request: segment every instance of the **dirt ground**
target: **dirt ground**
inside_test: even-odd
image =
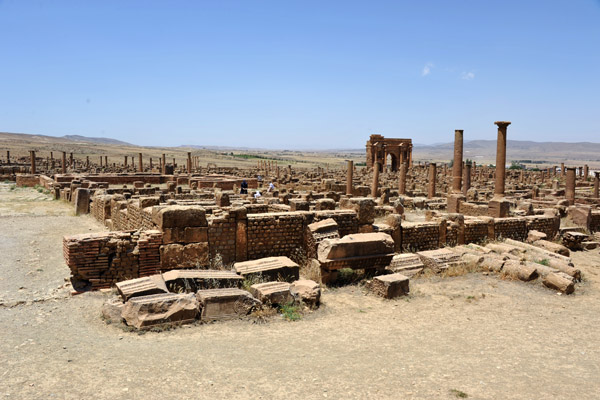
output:
[[[64,281],[70,275],[62,257],[62,235],[105,229],[89,216],[75,217],[71,206],[51,200],[32,189],[10,189],[10,185],[0,184],[0,222],[3,228],[0,243],[0,391],[1,399],[205,399],[280,399],[446,398],[495,399],[598,399],[600,391],[600,252],[575,253],[573,259],[586,277],[572,296],[560,296],[536,283],[528,284],[477,274],[445,279],[416,279],[411,282],[411,296],[389,302],[366,294],[359,285],[325,290],[321,309],[291,323],[278,317],[264,325],[244,320],[189,326],[170,331],[139,335],[102,322],[99,310],[107,295],[96,292],[71,297]]]

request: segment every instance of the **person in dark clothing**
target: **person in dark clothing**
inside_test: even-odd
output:
[[[246,180],[243,180],[241,184],[240,194],[247,194],[248,192],[248,182],[247,184]]]

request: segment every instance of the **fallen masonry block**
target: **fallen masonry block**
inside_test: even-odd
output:
[[[466,253],[461,256],[461,261],[467,264],[478,265],[480,265],[484,260],[485,259],[483,255],[479,254]]]
[[[457,254],[447,249],[435,249],[437,250],[432,250],[417,252],[418,257],[419,256],[425,267],[430,269],[437,273],[438,273],[452,266],[456,266],[461,263],[460,256]]]
[[[104,303],[101,310],[103,319],[108,323],[117,323],[122,321],[122,311],[124,307],[125,303],[117,297],[110,299]]]
[[[304,280],[298,280],[293,282],[290,287],[290,291],[294,297],[298,298],[302,301],[308,306],[312,308],[318,307],[320,303],[321,291],[321,287],[317,282],[310,280],[302,279]]]
[[[574,292],[574,285],[573,281],[563,274],[559,273],[553,273],[549,274],[544,278],[543,283],[547,288],[553,289],[565,294],[570,294]]]
[[[484,269],[493,272],[499,273],[502,269],[504,265],[505,261],[503,257],[493,254],[488,254],[484,256],[484,260],[481,264]]]
[[[580,232],[572,231],[567,231],[562,235],[562,239],[563,243],[568,249],[573,250],[582,250],[582,243],[588,239],[588,235]]]
[[[131,298],[124,306],[122,312],[122,316],[127,324],[138,329],[143,329],[158,325],[170,325],[190,323],[194,321],[198,313],[198,302],[193,294],[156,294],[154,295]]]
[[[195,292],[199,290],[211,289],[240,287],[243,277],[232,271],[216,270],[208,270],[191,269],[187,270],[173,270],[163,273],[162,275],[168,289],[172,292]]]
[[[347,235],[340,239],[327,239],[321,242],[318,248],[318,259],[321,264],[322,272],[322,278],[324,282],[334,279],[335,274],[329,273],[343,268],[360,269],[384,269],[388,267],[394,255],[394,242],[390,235],[383,233],[360,233]]]
[[[503,265],[502,273],[514,279],[518,279],[524,281],[530,281],[538,278],[538,274],[537,269],[531,266],[523,265],[516,261],[510,260]]]
[[[167,228],[196,227],[207,226],[207,222],[204,208],[200,206],[171,205],[153,210],[152,220],[160,229]]]
[[[126,301],[133,297],[137,297],[165,293],[169,292],[163,278],[160,274],[128,280],[116,283],[117,291],[124,301]]]
[[[280,280],[291,282],[299,279],[299,265],[294,262],[287,257],[283,256],[277,257],[268,257],[250,261],[238,262],[233,265],[236,272],[246,279]]]
[[[581,242],[582,249],[590,251],[591,250],[598,249],[596,248],[600,247],[600,242],[594,241],[585,241]]]
[[[570,256],[570,252],[568,248],[562,245],[545,240],[538,240],[533,243],[533,245],[558,254],[568,257]]]
[[[546,240],[547,238],[547,234],[536,230],[532,230],[528,231],[527,241],[528,243],[532,243],[539,240]]]
[[[415,275],[423,270],[424,265],[420,258],[417,254],[409,253],[404,253],[402,254],[398,254],[393,256],[392,260],[388,269],[395,273],[400,273],[406,276],[410,277]]]
[[[502,243],[488,243],[485,247],[492,249],[495,252],[499,254],[506,253],[508,253],[516,256],[520,254],[523,250],[515,246],[510,245]]]
[[[378,295],[387,299],[390,299],[409,294],[409,278],[399,273],[394,274],[376,276],[368,285],[369,290]]]
[[[226,288],[222,289],[218,289],[200,290],[195,294],[202,308],[201,315],[201,320],[205,321],[237,318],[249,314],[253,308],[260,305],[260,301],[255,298],[249,293],[243,290],[235,288]]]
[[[288,304],[293,302],[294,298],[290,291],[290,283],[284,282],[266,282],[252,285],[250,288],[250,293],[264,304]]]

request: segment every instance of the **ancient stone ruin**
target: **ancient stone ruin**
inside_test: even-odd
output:
[[[363,272],[367,290],[387,299],[409,294],[409,281],[427,272],[443,276],[448,270],[462,268],[487,272],[522,281],[539,281],[542,285],[565,294],[574,293],[581,275],[570,259],[570,252],[597,249],[600,226],[599,172],[590,177],[588,168],[556,166],[540,171],[506,169],[506,141],[509,122],[500,120],[497,124],[497,162],[493,167],[463,161],[463,130],[455,130],[453,165],[437,163],[413,164],[411,139],[389,139],[373,134],[367,143],[366,168],[357,168],[351,160],[341,169],[304,169],[278,166],[275,161],[261,160],[252,168],[201,167],[199,159],[190,152],[184,166],[168,163],[166,157],[145,160],[142,153],[119,164],[109,164],[105,155],[93,160],[74,157],[63,152],[60,161],[31,150],[29,157],[13,158],[9,153],[1,169],[4,178],[23,186],[39,185],[51,192],[55,198],[72,204],[76,214],[90,214],[109,231],[64,237],[63,250],[75,291],[117,288],[120,297],[106,304],[104,314],[139,329],[160,325],[238,318],[263,307],[279,307],[289,304],[302,304],[313,309],[319,306],[322,286],[334,284],[346,270]],[[247,194],[240,191],[244,180],[248,188]],[[275,189],[268,190],[269,182],[274,182]]]

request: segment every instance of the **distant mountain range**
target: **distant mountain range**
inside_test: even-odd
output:
[[[549,162],[554,163],[580,161],[586,161],[600,166],[600,143],[584,142],[571,143],[567,142],[542,142],[507,140],[507,162],[529,160],[535,163]],[[2,142],[17,144],[34,143],[38,145],[52,145],[57,146],[63,144],[92,146],[96,145],[138,147],[145,147],[110,138],[89,137],[78,135],[66,135],[61,137],[0,132],[0,147]],[[349,149],[297,149],[279,150],[255,148],[225,146],[175,145],[170,147],[174,149],[204,149],[210,151],[218,151],[279,152],[330,153],[365,154],[365,148]],[[480,163],[495,163],[496,140],[473,140],[464,142],[463,154],[465,159],[470,159]],[[453,142],[428,145],[418,144],[413,144],[413,160],[430,160],[446,162],[453,158]],[[161,148],[156,146],[145,146],[149,148]]]

